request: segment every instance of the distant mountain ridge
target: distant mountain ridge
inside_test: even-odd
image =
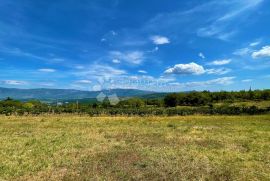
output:
[[[0,99],[4,99],[8,97],[10,97],[14,99],[22,100],[29,99],[50,100],[54,100],[58,99],[59,100],[76,99],[95,98],[102,92],[106,95],[118,94],[116,95],[119,97],[143,97],[148,95],[155,94],[155,92],[151,91],[146,91],[134,89],[114,89],[110,90],[94,91],[86,91],[70,89],[48,89],[44,88],[30,89],[7,88],[6,88],[0,87]]]

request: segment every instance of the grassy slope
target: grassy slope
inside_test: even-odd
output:
[[[0,179],[39,180],[89,180],[90,178],[111,180],[128,179],[160,180],[164,179],[191,180],[248,180],[267,180],[270,176],[270,115],[262,116],[197,116],[160,118],[156,117],[144,118],[135,117],[131,118],[98,118],[61,116],[39,117],[0,117]]]
[[[232,106],[256,106],[260,108],[265,108],[270,107],[270,101],[247,101],[245,102],[226,103],[217,103],[213,105],[219,106],[223,105],[228,104]]]

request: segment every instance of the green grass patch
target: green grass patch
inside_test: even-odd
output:
[[[193,116],[171,117],[106,117],[68,116],[10,117],[0,116],[0,180],[102,180],[268,180],[270,176],[270,115],[262,115],[260,116]]]

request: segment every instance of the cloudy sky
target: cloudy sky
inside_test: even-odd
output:
[[[106,88],[135,88],[144,90],[165,91],[210,90],[234,90],[249,89],[250,85],[254,89],[261,89],[270,88],[270,0],[192,0],[188,1],[170,0],[157,0],[153,1],[139,0],[20,0],[0,0],[0,87],[33,88],[65,88],[85,90],[94,90]]]

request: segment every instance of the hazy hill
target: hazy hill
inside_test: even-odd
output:
[[[0,99],[4,99],[8,97],[15,99],[23,100],[28,99],[50,100],[56,100],[54,99],[63,100],[78,99],[95,98],[102,91],[86,91],[67,89],[42,89],[44,88],[38,89],[28,89],[6,88],[1,88],[0,86]],[[113,89],[111,90],[103,90],[102,92],[106,95],[117,94],[117,96],[122,97],[142,97],[153,94],[154,92],[149,91],[145,91],[133,89]]]

